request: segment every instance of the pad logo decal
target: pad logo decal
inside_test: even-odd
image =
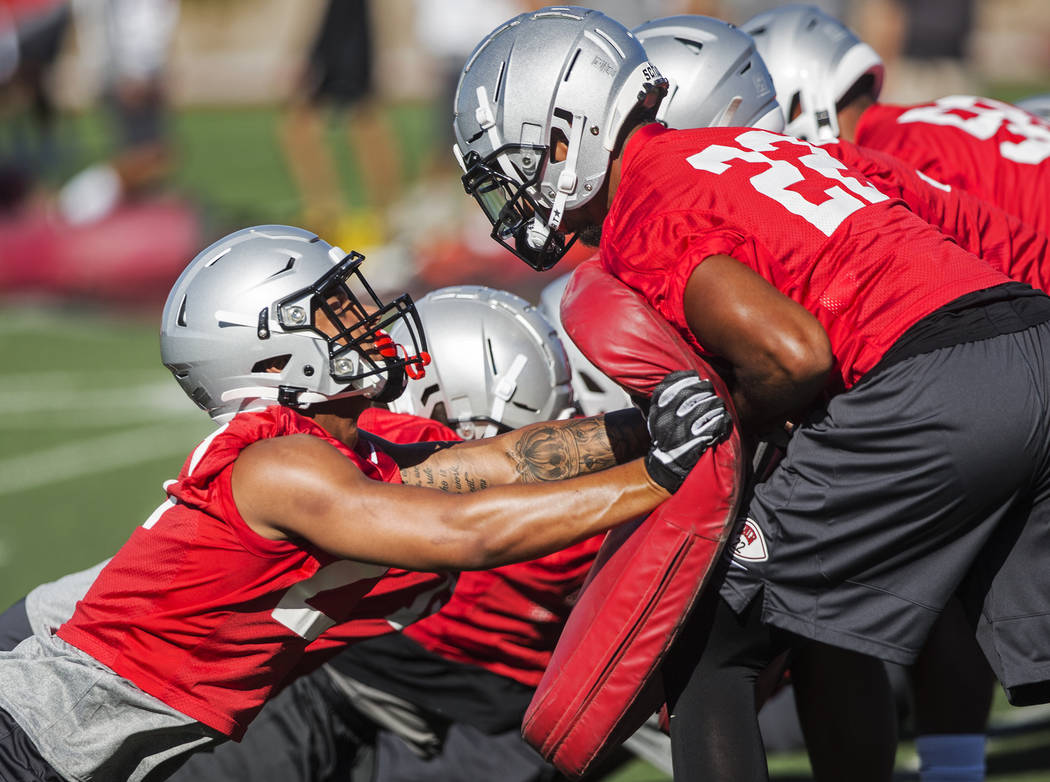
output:
[[[762,531],[754,520],[748,517],[741,530],[740,535],[734,546],[733,558],[750,562],[765,562],[768,558],[768,551]]]

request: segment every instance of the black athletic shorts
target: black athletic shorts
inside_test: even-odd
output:
[[[45,761],[29,738],[22,729],[6,711],[0,709],[0,780],[7,782],[63,782],[63,777],[49,764]]]
[[[348,699],[337,689],[323,669],[318,670],[296,679],[265,704],[239,742],[224,742],[206,751],[194,753],[169,779],[173,782],[253,782],[264,780],[351,780],[361,752],[374,744],[376,728],[353,708]]]
[[[942,348],[903,359],[867,377],[853,389],[832,399],[826,410],[796,430],[781,463],[766,483],[758,486],[746,512],[721,594],[738,613],[761,592],[763,621],[797,634],[904,664],[911,664],[947,599],[958,589],[976,623],[981,646],[1013,702],[1050,700],[1050,567],[1050,323],[1016,332]]]
[[[329,0],[316,37],[309,53],[307,90],[312,100],[319,102],[329,101],[338,105],[349,105],[368,97],[372,90],[372,68],[373,50],[368,3],[363,0]]]
[[[0,615],[0,651],[9,651],[33,634],[26,609],[24,597],[10,607]]]

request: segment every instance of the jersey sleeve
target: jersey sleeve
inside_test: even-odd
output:
[[[680,213],[664,213],[643,224],[628,234],[627,246],[621,251],[602,256],[602,263],[608,271],[642,294],[658,312],[676,328],[686,341],[703,353],[707,353],[693,335],[685,316],[684,298],[686,286],[695,269],[708,258],[718,255],[728,255],[754,268],[750,261],[756,254],[753,242],[731,228],[712,226],[700,214],[684,215]],[[653,248],[665,248],[661,253],[652,252]],[[635,263],[625,259],[639,259]]]

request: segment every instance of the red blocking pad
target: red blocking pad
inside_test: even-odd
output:
[[[663,705],[664,697],[657,669],[701,591],[723,547],[737,513],[747,464],[736,426],[730,438],[705,453],[677,493],[646,518],[612,531],[607,537],[563,631],[546,672],[524,717],[523,736],[548,760],[568,776],[582,776],[610,750],[619,745]],[[728,404],[729,395],[720,378],[640,296],[603,270],[595,261],[587,261],[576,269],[562,298],[561,312],[566,331],[589,360],[633,394],[647,397],[669,371],[692,368],[711,381]]]

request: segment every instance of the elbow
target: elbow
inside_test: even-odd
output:
[[[786,383],[801,389],[811,389],[815,392],[823,387],[834,366],[834,358],[826,332],[821,328],[790,335],[783,335],[776,352],[776,360],[778,371]]]
[[[485,540],[479,535],[468,535],[463,536],[457,542],[453,556],[454,562],[450,563],[451,569],[465,571],[490,569],[496,565],[495,555]]]
[[[430,551],[434,558],[433,569],[465,571],[474,570],[484,570],[504,563],[500,556],[502,552],[493,535],[486,532],[484,524],[471,524],[462,517],[454,519],[447,519],[442,526],[443,531],[441,535],[431,539]]]

